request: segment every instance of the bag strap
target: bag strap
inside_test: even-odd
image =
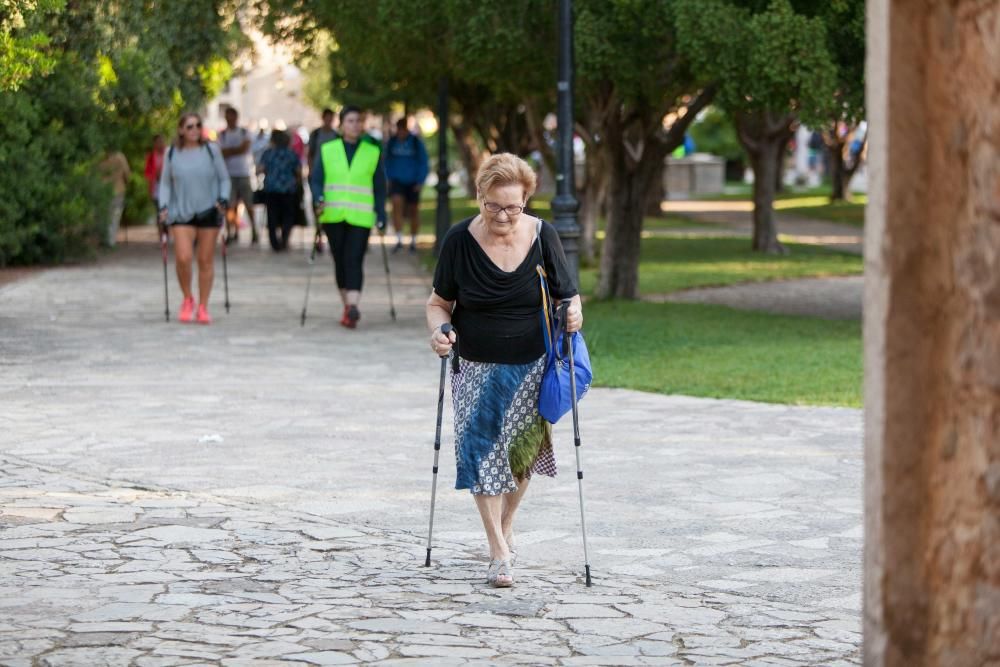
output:
[[[536,240],[538,244],[542,262],[535,267],[539,278],[541,293],[541,302],[542,306],[541,317],[542,326],[545,339],[546,355],[551,356],[554,352],[555,335],[552,317],[552,307],[550,294],[547,281],[547,273],[545,267],[544,247],[542,243],[541,233],[542,229],[542,221],[538,220],[536,227]]]

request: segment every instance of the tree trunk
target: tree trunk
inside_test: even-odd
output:
[[[634,299],[638,297],[639,262],[642,222],[646,201],[646,189],[648,178],[642,169],[626,170],[624,150],[620,146],[608,146],[612,154],[612,165],[608,196],[609,219],[601,255],[599,280],[595,291],[598,298],[611,298]]]
[[[838,141],[833,145],[827,144],[825,148],[828,152],[830,160],[831,170],[831,182],[832,186],[831,201],[846,201],[846,188],[845,175],[846,167],[843,155],[844,144]]]
[[[483,157],[472,133],[463,120],[451,124],[459,154],[468,176],[466,183],[467,194],[469,198],[476,198],[475,179]]]
[[[849,165],[844,156],[848,148],[847,135],[842,138],[836,134],[836,123],[834,129],[823,131],[824,143],[830,159],[832,187],[831,202],[842,201],[850,201],[849,184],[861,161],[860,155],[864,148],[859,153],[858,157]]]
[[[666,190],[664,184],[664,180],[666,165],[664,160],[658,165],[656,165],[650,178],[645,208],[644,212],[646,216],[655,217],[662,217],[663,213],[661,205],[666,195]]]
[[[776,191],[774,175],[778,169],[776,151],[765,149],[750,155],[752,167],[755,174],[753,196],[754,205],[753,216],[753,234],[752,249],[768,253],[784,253],[785,249],[777,238],[777,231],[774,219],[773,206]]]
[[[585,265],[594,265],[596,257],[596,239],[598,227],[598,220],[606,201],[608,185],[607,170],[604,166],[605,159],[602,153],[603,147],[592,145],[587,148],[585,167],[586,181],[578,193],[581,203],[579,218],[581,229],[580,244],[579,248],[581,263]]]
[[[794,116],[767,112],[751,114],[739,114],[736,118],[739,139],[748,153],[754,174],[754,199],[752,248],[756,251],[773,254],[783,254],[788,252],[778,239],[778,234],[774,218],[773,205],[777,188],[776,183],[784,149],[793,134]]]

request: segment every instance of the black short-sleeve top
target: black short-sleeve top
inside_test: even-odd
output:
[[[482,362],[520,364],[531,362],[543,355],[545,350],[541,316],[541,288],[536,267],[544,261],[551,298],[558,300],[571,298],[578,293],[568,267],[558,234],[552,225],[543,221],[541,225],[541,251],[537,237],[522,264],[508,273],[496,266],[469,231],[473,217],[457,223],[449,230],[443,241],[433,281],[434,292],[443,299],[456,302],[451,319],[459,337],[458,352],[461,358]]]

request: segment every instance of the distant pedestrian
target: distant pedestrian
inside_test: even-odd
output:
[[[326,108],[322,110],[322,124],[311,132],[309,136],[307,152],[307,163],[310,168],[314,162],[319,152],[320,147],[327,142],[337,138],[339,136],[333,125],[335,115],[332,109]]]
[[[262,154],[258,167],[264,172],[264,183],[263,187],[267,212],[267,221],[269,240],[273,250],[282,251],[287,249],[290,235],[296,220],[296,214],[300,207],[299,190],[301,186],[301,166],[297,155],[289,148],[290,138],[286,132],[276,129],[271,135],[272,146]]]
[[[386,185],[379,142],[362,133],[362,117],[359,107],[345,106],[340,113],[341,136],[322,145],[311,168],[310,186],[317,211],[317,218],[329,240],[335,268],[336,279],[344,309],[340,324],[348,328],[355,328],[360,318],[359,304],[363,281],[363,264],[371,229],[376,223],[380,231],[384,231],[386,223],[385,202]]]
[[[121,151],[109,152],[98,167],[104,181],[111,185],[113,193],[109,208],[109,221],[105,237],[105,244],[110,247],[114,247],[120,223],[124,211],[126,188],[131,175],[131,169],[127,159]]]
[[[157,134],[153,136],[153,144],[151,150],[145,155],[144,176],[147,182],[149,195],[154,205],[154,210],[158,210],[158,187],[163,164],[166,147],[163,135]]]
[[[261,124],[256,135],[251,144],[251,152],[255,165],[259,166],[262,155],[270,146],[270,134],[266,129],[266,120],[262,120]]]
[[[202,121],[196,113],[185,113],[180,120],[176,139],[167,151],[159,186],[160,205],[158,223],[170,230],[174,240],[177,276],[184,297],[179,316],[180,322],[192,322],[195,318],[195,305],[191,290],[193,254],[197,250],[199,300],[196,317],[199,324],[210,324],[211,320],[207,307],[214,277],[214,252],[223,214],[227,210],[231,188],[231,180],[219,147],[204,140],[201,133]]]
[[[238,126],[238,111],[230,106],[225,112],[227,127],[219,134],[219,142],[231,182],[232,195],[226,215],[227,227],[227,243],[236,242],[238,237],[239,206],[242,202],[247,215],[252,232],[251,244],[256,245],[259,241],[258,233],[254,218],[253,203],[253,191],[250,178],[251,172],[251,147],[252,139],[248,130]]]
[[[471,489],[486,532],[491,557],[486,580],[492,587],[512,586],[514,554],[513,527],[515,513],[533,474],[556,475],[550,427],[538,414],[540,383],[546,360],[541,318],[542,294],[537,266],[547,271],[549,292],[555,302],[569,301],[566,332],[578,331],[583,324],[581,302],[555,227],[523,212],[536,186],[536,174],[526,162],[510,153],[492,155],[483,163],[476,178],[479,214],[454,225],[444,238],[426,311],[431,347],[439,357],[448,354],[457,339],[458,371],[452,374],[457,470],[456,489]],[[445,335],[440,328],[450,322],[457,330]]]
[[[397,242],[393,252],[399,251],[403,245],[403,224],[404,217],[410,221],[410,240],[409,249],[411,253],[416,251],[416,241],[420,226],[419,213],[420,190],[429,172],[429,162],[427,152],[423,142],[419,137],[409,131],[406,118],[402,118],[397,121],[396,132],[387,142],[385,163],[391,201],[393,225],[397,235]]]

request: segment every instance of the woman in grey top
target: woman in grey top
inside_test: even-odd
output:
[[[196,113],[184,113],[180,120],[176,139],[167,151],[162,169],[159,187],[159,224],[169,226],[174,240],[177,276],[184,296],[179,316],[181,322],[211,323],[207,305],[214,277],[214,253],[217,239],[230,194],[230,179],[219,147],[206,141],[202,135],[202,121]],[[192,273],[192,259],[197,249],[199,300],[196,316],[194,300],[191,291]]]

